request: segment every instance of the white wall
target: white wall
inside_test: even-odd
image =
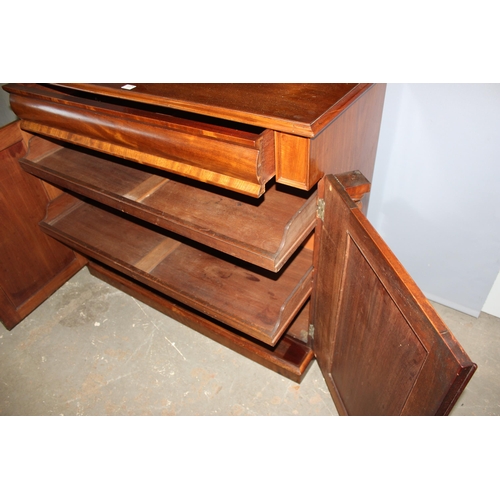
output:
[[[0,127],[1,127],[15,120],[16,116],[10,108],[9,101],[9,94],[1,88],[6,83],[0,83]]]
[[[475,316],[480,313],[500,270],[500,84],[388,84],[368,217],[415,280],[428,298]],[[498,294],[493,291],[487,306],[490,313],[500,310]]]
[[[482,310],[487,313],[495,316],[500,317],[500,273],[499,273],[485,303],[484,304]]]

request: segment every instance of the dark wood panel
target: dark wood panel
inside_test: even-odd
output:
[[[264,195],[258,200],[194,182],[190,182],[129,162],[121,161],[114,158],[59,146],[36,137],[31,140],[29,156],[20,162],[25,170],[50,182],[81,194],[238,258],[272,271],[278,271],[313,229],[315,222],[316,200],[315,192],[306,193],[271,184]]]
[[[353,240],[349,238],[347,242],[347,252],[342,301],[339,306],[342,310],[351,309],[353,314],[343,314],[338,318],[337,331],[343,333],[336,336],[331,368],[331,374],[344,405],[351,415],[397,415],[401,413],[407,398],[428,354],[419,339],[418,333],[411,327]]]
[[[347,175],[326,177],[324,184],[325,213],[319,229],[319,243],[315,260],[321,272],[316,280],[314,313],[315,317],[314,351],[340,414],[356,415],[447,415],[477,367],[472,362],[402,266],[370,224],[344,188],[343,181],[349,180],[349,190],[360,195],[362,183],[352,182],[353,177],[364,178],[358,171]]]
[[[51,204],[47,217],[41,225],[44,230],[80,252],[115,268],[213,318],[268,344],[273,345],[277,342],[310,295],[312,287],[312,252],[306,248],[300,250],[279,273],[267,272],[255,267],[243,265],[242,261],[221,259],[221,254],[213,253],[205,247],[194,246],[185,241],[178,242],[165,233],[126,217],[75,199],[67,195]]]
[[[270,346],[251,338],[184,305],[171,299],[155,290],[95,262],[91,261],[88,266],[92,274],[141,301],[217,342],[262,365],[300,384],[314,357],[312,349],[304,342],[300,340],[305,337],[309,316],[308,302],[275,346]]]
[[[27,152],[18,121],[0,129],[0,313],[0,318],[8,330],[12,328],[25,317],[85,264],[85,260],[78,256],[71,250],[43,233],[38,226],[38,222],[44,217],[48,196],[39,180],[25,173],[20,167],[18,161]]]

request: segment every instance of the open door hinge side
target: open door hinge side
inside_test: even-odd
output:
[[[310,324],[308,330],[308,335],[311,340],[315,339],[314,338],[315,328],[313,324]]]
[[[321,198],[319,198],[317,202],[317,218],[322,219],[320,220],[324,221],[325,205],[325,200]]]

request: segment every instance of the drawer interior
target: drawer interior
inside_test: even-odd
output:
[[[76,147],[69,147],[37,137],[32,137],[28,156],[21,160],[22,167],[27,171],[51,183],[125,212],[153,224],[265,269],[277,272],[281,269],[314,228],[316,219],[316,190],[306,192],[270,183],[265,194],[261,198],[256,199],[194,181],[190,181],[162,171]]]
[[[95,259],[225,324],[269,345],[274,345],[284,333],[311,294],[313,269],[312,251],[301,247],[278,273],[270,272],[251,265],[244,265],[238,260],[179,237],[157,227],[101,205],[65,194],[52,202],[49,206],[46,218],[40,224],[45,232],[85,255]]]

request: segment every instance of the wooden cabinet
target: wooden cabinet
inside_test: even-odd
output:
[[[12,328],[31,312],[75,273],[85,265],[86,260],[65,246],[44,234],[38,227],[38,222],[44,217],[47,204],[54,191],[50,192],[45,189],[41,182],[21,170],[18,160],[26,154],[28,137],[22,135],[18,122],[0,128],[0,319],[8,329]]]
[[[64,192],[46,200],[47,210],[37,221],[43,233],[88,259],[89,268],[95,275],[234,350],[300,383],[313,358],[317,359],[340,413],[365,415],[448,414],[476,368],[364,216],[361,201],[369,189],[377,145],[385,86],[366,84],[140,84],[136,85],[100,84],[11,84],[3,88],[11,93],[11,105],[25,132],[33,135],[18,161],[25,171]]]

